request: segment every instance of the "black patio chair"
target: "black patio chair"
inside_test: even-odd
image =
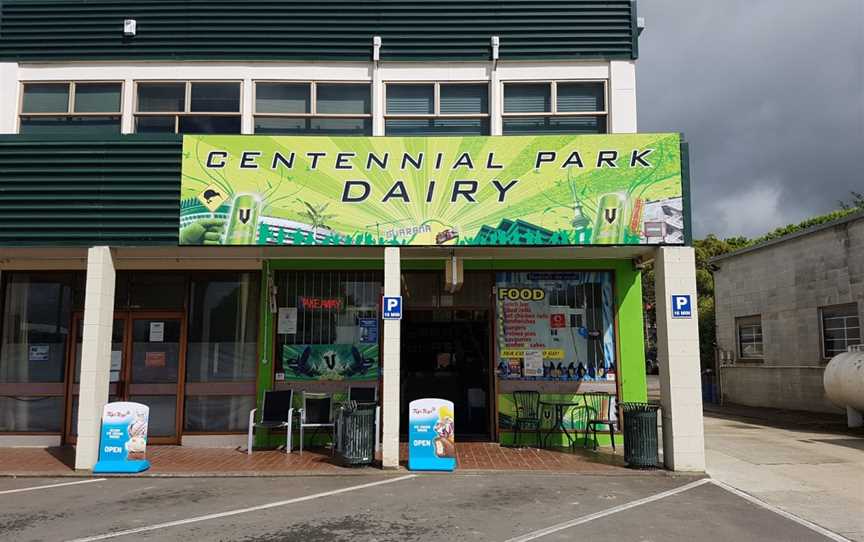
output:
[[[257,408],[250,411],[247,439],[247,454],[252,454],[253,448],[254,429],[260,427],[270,430],[286,427],[286,452],[291,453],[291,443],[293,410],[292,406],[293,390],[273,390],[264,392],[260,417],[256,421]]]
[[[540,448],[540,427],[541,423],[540,414],[540,394],[536,391],[514,391],[513,395],[515,407],[515,417],[513,421],[514,437],[513,442],[514,446],[519,446],[521,431],[534,431],[536,443]]]
[[[300,441],[299,445],[300,453],[302,456],[304,443],[304,430],[307,428],[313,428],[313,443],[315,436],[320,429],[327,429],[331,434],[331,453],[335,453],[335,433],[334,406],[331,393],[310,393],[304,391],[302,395],[303,399],[303,407],[300,411]]]
[[[598,446],[597,433],[598,427],[605,426],[608,430],[610,437],[613,453],[615,449],[614,433],[616,429],[617,420],[613,418],[612,413],[614,408],[615,396],[605,392],[592,392],[584,394],[585,403],[593,412],[586,425],[585,440],[585,446],[587,446],[588,435],[589,431],[593,433],[594,449],[596,450]]]

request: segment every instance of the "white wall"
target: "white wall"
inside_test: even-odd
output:
[[[0,63],[0,134],[5,134],[16,133],[16,129],[17,125],[16,118],[18,107],[19,71],[18,65],[14,63]]]

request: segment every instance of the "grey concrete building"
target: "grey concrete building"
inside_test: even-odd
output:
[[[834,221],[718,257],[712,261],[715,265],[716,325],[721,394],[724,402],[756,406],[827,412],[843,412],[826,398],[822,382],[825,367],[830,359],[851,345],[862,343],[861,321],[864,314],[864,211]]]

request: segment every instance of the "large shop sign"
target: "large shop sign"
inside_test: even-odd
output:
[[[185,135],[183,142],[180,230],[180,245],[596,245],[684,244],[684,215],[680,135],[666,134],[568,135],[488,137],[304,137]]]

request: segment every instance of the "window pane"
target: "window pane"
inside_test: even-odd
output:
[[[459,84],[457,85],[440,85],[440,114],[483,114],[488,113],[488,88],[486,84],[472,85]]]
[[[256,112],[263,113],[311,113],[310,98],[310,85],[306,83],[295,84],[281,83],[256,83]]]
[[[257,325],[259,280],[256,274],[242,273],[232,277],[193,280],[191,286],[191,301],[186,376],[186,382],[201,382],[254,381],[257,373]]]
[[[371,118],[351,118],[347,119],[333,118],[266,118],[256,117],[255,122],[255,134],[307,135],[372,135]]]
[[[185,430],[192,432],[245,432],[248,427],[248,414],[255,406],[255,396],[185,396]]]
[[[43,117],[21,117],[20,128],[20,133],[25,134],[78,134],[107,135],[120,133],[120,117]]]
[[[239,116],[181,116],[179,129],[180,133],[217,134],[239,134],[241,130],[241,121]]]
[[[195,112],[240,112],[240,83],[192,83],[191,85],[191,106],[190,111]]]
[[[115,294],[115,307],[122,309],[183,309],[186,295],[186,279],[185,275],[166,272],[119,272],[117,276],[116,282],[123,285],[126,297],[122,298],[119,294]],[[118,287],[117,292],[122,291]]]
[[[503,117],[503,135],[530,134],[584,133],[589,134],[606,133],[606,116],[575,117],[545,117]]]
[[[162,117],[148,116],[140,116],[136,118],[136,133],[175,133],[175,117],[173,116]]]
[[[605,108],[604,91],[604,87],[602,83],[558,83],[557,88],[557,108],[558,112],[582,112],[603,111]]]
[[[26,113],[59,112],[64,113],[68,111],[69,83],[29,83],[24,85],[22,109],[22,112]]]
[[[0,432],[50,432],[55,433],[60,432],[63,425],[64,397],[60,396],[44,397],[16,397],[0,396]]]
[[[308,118],[289,118],[285,117],[271,118],[255,117],[255,134],[276,134],[291,135],[304,134],[308,132]]]
[[[185,83],[139,83],[137,87],[137,110],[143,112],[180,112],[184,111],[185,98]]]
[[[530,83],[526,84],[508,84],[504,85],[504,113],[537,112],[551,112],[551,86],[547,83]]]
[[[75,97],[74,112],[120,112],[121,94],[121,84],[117,83],[76,83],[75,90]]]
[[[371,90],[369,85],[323,84],[317,84],[317,96],[316,103],[317,113],[324,114],[366,114],[370,113]]]
[[[0,343],[0,382],[11,383],[55,383],[64,381],[66,351],[71,319],[71,276],[67,274],[50,274],[40,275],[16,272],[9,274],[2,317],[2,339]]]
[[[148,433],[148,437],[174,436],[175,432],[176,406],[176,396],[130,396],[128,400],[149,406]]]
[[[133,344],[131,375],[132,382],[136,384],[155,383],[176,383],[178,379],[178,372],[180,352],[180,324],[179,320],[140,319],[133,322],[132,336]],[[155,322],[162,322],[164,331],[162,341],[151,341],[151,324]]]
[[[385,133],[389,136],[437,136],[460,135],[489,135],[489,123],[487,118],[463,119],[435,118],[437,119],[387,119],[385,125]]]
[[[387,114],[430,114],[434,113],[434,85],[387,85],[386,90],[386,110]]]

